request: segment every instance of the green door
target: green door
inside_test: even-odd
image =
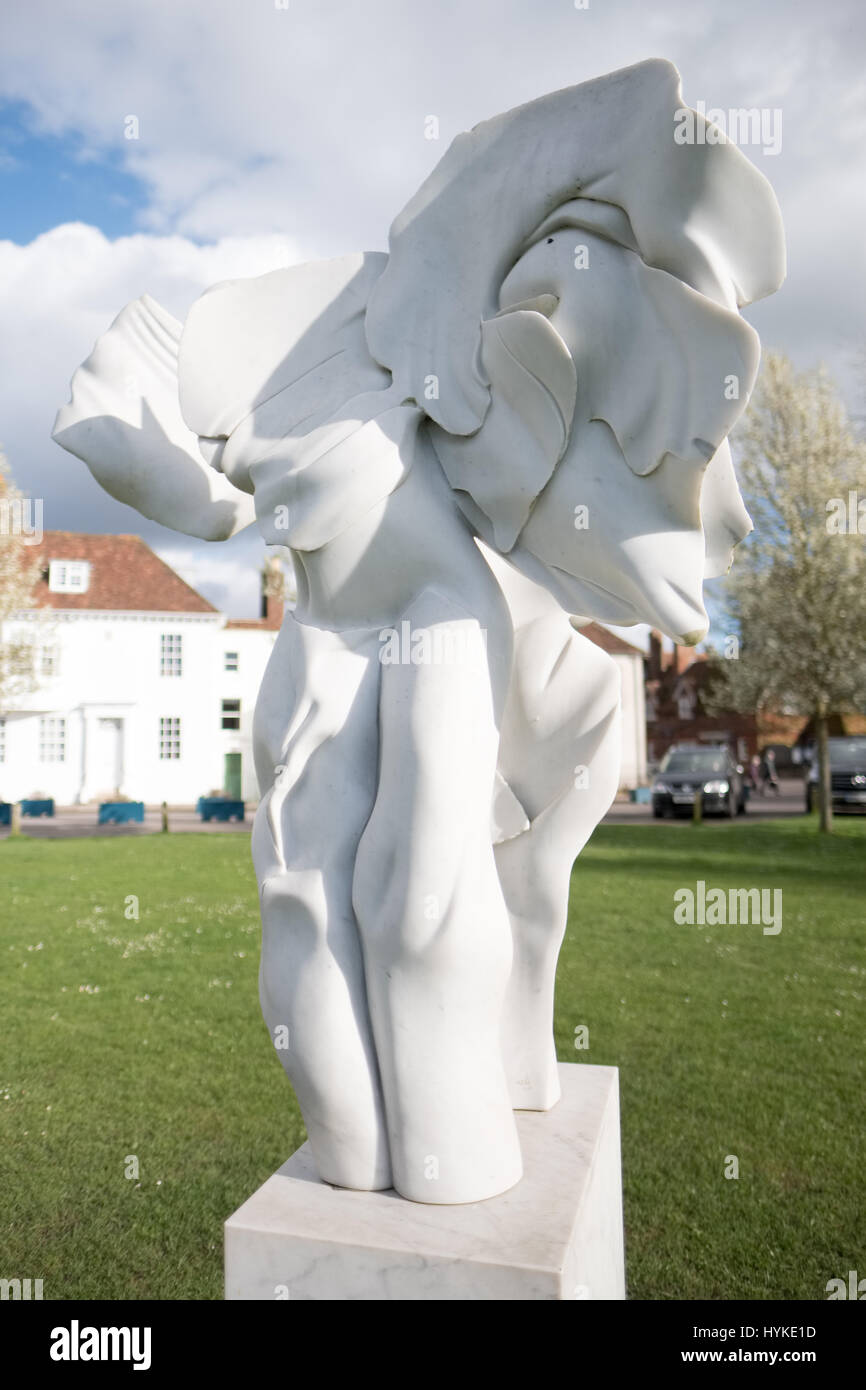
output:
[[[241,770],[242,753],[229,753],[225,755],[224,778],[224,789],[230,798],[237,800],[242,800],[241,789],[242,785]]]

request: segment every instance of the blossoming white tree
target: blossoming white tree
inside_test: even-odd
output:
[[[4,454],[0,450],[0,714],[4,713],[15,699],[35,686],[35,647],[33,642],[25,637],[11,635],[10,621],[16,613],[32,606],[32,592],[36,577],[36,566],[29,546],[26,526],[22,522],[26,500],[15,486]]]
[[[746,709],[782,709],[814,720],[818,756],[820,829],[831,829],[832,811],[828,749],[828,722],[830,715],[866,711],[866,443],[857,436],[834,383],[823,370],[799,371],[782,354],[769,354],[739,433],[738,469],[755,528],[726,583],[728,613],[740,636],[738,660],[719,663],[723,679],[715,694],[715,703]]]

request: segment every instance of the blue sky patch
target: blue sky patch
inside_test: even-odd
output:
[[[58,224],[79,220],[98,227],[109,239],[139,231],[138,215],[148,201],[143,184],[122,168],[119,154],[102,150],[96,158],[86,148],[78,134],[50,135],[33,130],[32,115],[25,103],[0,104],[0,238],[24,244]]]

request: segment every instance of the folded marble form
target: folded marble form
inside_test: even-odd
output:
[[[414,1202],[479,1202],[519,1182],[522,1162],[513,1109],[549,1109],[560,1095],[552,1031],[553,987],[573,861],[615,794],[619,767],[619,685],[614,662],[575,630],[568,615],[617,623],[650,622],[681,643],[699,642],[707,630],[702,578],[724,572],[749,527],[725,438],[747,403],[757,372],[760,345],[739,309],[778,287],[785,271],[781,218],[770,187],[731,142],[700,140],[702,116],[693,112],[694,144],[678,144],[679,74],[656,59],[538,99],[460,135],[393,224],[388,254],[357,254],[216,286],[196,301],[183,326],[147,296],[126,307],[76,374],[53,434],[115,496],[174,529],[216,540],[256,519],[266,541],[292,548],[299,602],[286,618],[260,691],[254,738],[261,797],[252,841],[264,922],[260,997],[267,1026],[299,1098],[320,1178],[343,1187],[396,1190]]]

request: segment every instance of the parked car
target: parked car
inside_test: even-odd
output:
[[[732,818],[746,811],[747,793],[741,769],[727,747],[700,745],[680,745],[670,748],[661,763],[652,787],[653,817],[660,818],[667,815],[692,814],[696,796],[701,795],[703,811],[707,814],[718,813]]]
[[[831,784],[832,808],[834,812],[849,812],[866,811],[866,737],[862,736],[830,737],[828,743]],[[812,758],[805,784],[805,797],[807,814],[818,804],[818,762],[816,753]]]

